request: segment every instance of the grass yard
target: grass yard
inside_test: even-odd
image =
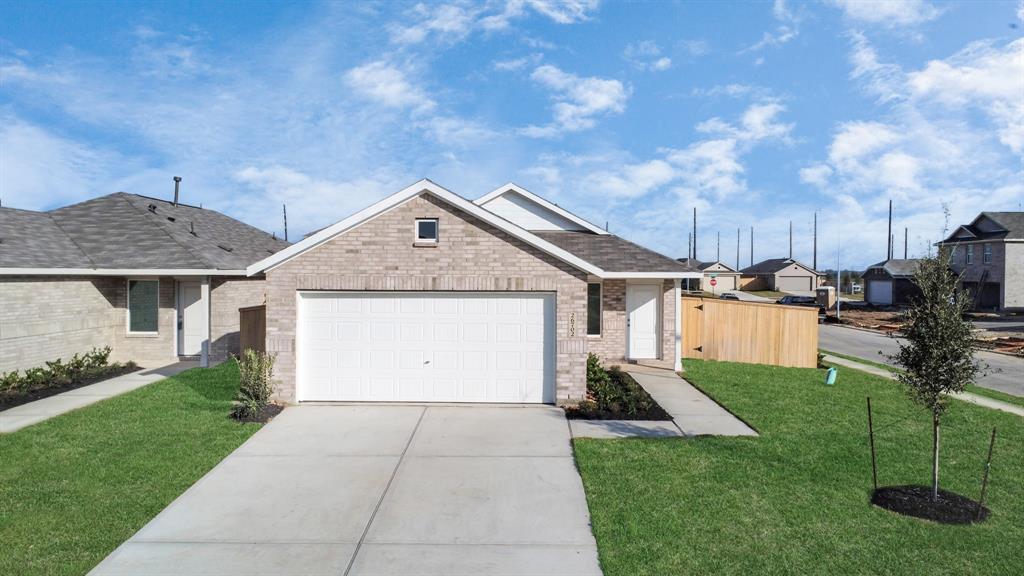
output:
[[[238,369],[232,361],[208,370],[193,369],[145,387],[10,434],[0,434],[0,574],[84,574],[261,427],[257,424],[238,424],[227,417],[238,386]]]
[[[871,479],[864,398],[871,395],[875,413],[880,485],[926,484],[930,477],[930,416],[908,401],[903,390],[891,381],[846,368],[835,387],[825,387],[819,370],[693,361],[685,361],[688,379],[760,431],[760,438],[575,440],[575,452],[585,487],[605,576],[693,574],[1019,574],[1024,557],[1024,418],[955,401],[943,420],[942,487],[977,499],[987,443],[993,425],[999,429],[986,505],[994,511],[987,523],[971,526],[938,525],[897,515],[870,505]]]

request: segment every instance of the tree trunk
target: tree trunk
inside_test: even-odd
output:
[[[932,473],[932,497],[933,501],[938,501],[939,479],[939,462],[940,440],[940,428],[938,415],[933,414],[933,450]]]

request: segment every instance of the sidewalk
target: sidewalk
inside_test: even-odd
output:
[[[1009,403],[968,392],[949,395],[956,399],[985,407],[1015,414],[1024,417],[1024,408]],[[895,380],[892,372],[881,368],[826,354],[823,358],[824,361],[834,365],[847,367],[885,378]]]
[[[671,370],[631,365],[622,368],[646,390],[663,409],[669,413],[680,430],[688,437],[708,435],[719,436],[758,436],[757,432],[687,382]]]
[[[85,406],[113,397],[198,366],[198,361],[183,361],[152,369],[145,369],[65,392],[0,412],[0,433],[9,433]]]

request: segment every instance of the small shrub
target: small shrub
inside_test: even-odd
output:
[[[97,348],[83,355],[76,354],[66,362],[60,359],[45,362],[45,366],[26,369],[22,375],[16,370],[8,373],[0,374],[0,403],[12,398],[17,399],[41,390],[67,388],[86,382],[100,379],[108,375],[137,369],[138,367],[134,362],[109,364],[110,347]]]
[[[269,402],[272,391],[272,376],[275,356],[250,349],[246,349],[241,357],[234,357],[240,371],[240,382],[239,389],[231,415],[238,419],[250,419],[260,417]]]

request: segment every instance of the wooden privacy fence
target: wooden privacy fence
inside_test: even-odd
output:
[[[682,337],[683,357],[688,358],[812,368],[817,366],[818,332],[818,309],[813,307],[799,307],[765,303],[710,299],[695,297],[683,297],[681,306],[683,333]]]
[[[239,352],[243,354],[246,349],[252,349],[259,352],[265,352],[266,312],[266,307],[262,305],[239,309],[240,319],[240,333]]]

